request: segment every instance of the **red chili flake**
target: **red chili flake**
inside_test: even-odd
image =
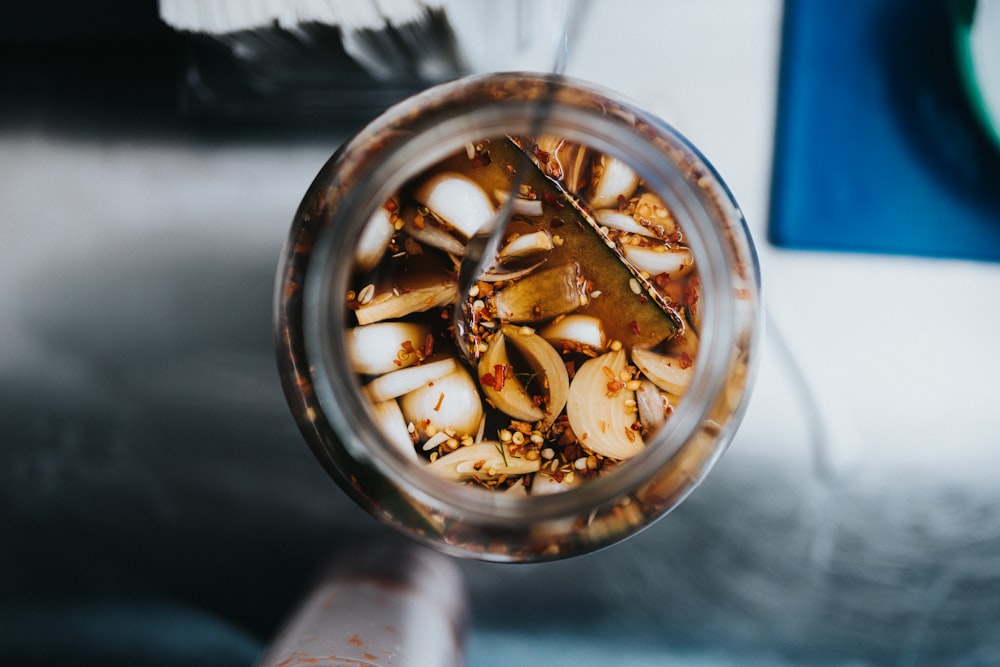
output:
[[[628,207],[628,200],[625,196],[620,194],[617,198],[617,206],[620,211],[625,211]]]
[[[664,272],[656,275],[653,279],[656,285],[661,289],[665,289],[673,281],[669,274]]]
[[[562,227],[566,222],[559,218],[552,218],[550,221],[550,228],[556,229],[557,228]]]
[[[561,483],[564,477],[564,473],[559,470],[555,470],[551,475],[552,479],[557,483]]]
[[[423,344],[422,352],[424,357],[428,357],[432,354],[434,346],[434,339],[432,334],[427,334]]]
[[[699,298],[697,290],[693,285],[686,285],[683,291],[682,301],[684,306],[691,307],[697,304]]]
[[[424,216],[419,214],[416,214],[413,219],[413,224],[415,228],[419,230],[423,230],[426,226]]]
[[[630,330],[633,335],[640,335],[640,329],[637,321],[634,320],[630,322]]]
[[[642,427],[641,423],[639,422],[633,422],[631,425],[631,429],[635,431],[640,431]]]
[[[545,205],[556,210],[562,210],[565,206],[563,202],[553,193],[547,191],[542,193],[542,200]]]
[[[679,361],[679,365],[681,369],[686,369],[692,367],[693,361],[688,353],[685,352],[680,355]]]
[[[398,204],[394,199],[390,198],[385,201],[384,207],[387,211],[391,212],[395,212],[398,208]]]
[[[507,365],[503,364],[496,364],[494,367],[494,372],[493,374],[495,379],[493,385],[497,392],[502,391],[508,371]]]
[[[491,373],[486,373],[480,377],[481,384],[495,388],[496,381],[496,377]]]
[[[532,395],[531,400],[532,398],[532,403],[533,407],[539,407],[543,404],[544,400],[545,400],[543,396],[537,395]]]
[[[625,387],[625,383],[619,380],[614,380],[608,382],[606,386],[609,393],[613,394],[619,391]]]
[[[648,300],[648,298],[644,295],[640,295],[639,298],[640,303],[646,303]]]
[[[565,362],[565,366],[567,371],[568,376],[571,380],[575,375],[575,361],[570,361]]]
[[[473,464],[473,468],[477,471],[481,470],[484,467],[485,463],[485,459],[477,461]]]
[[[412,353],[414,350],[414,346],[410,340],[406,340],[401,343],[401,349],[407,353]]]
[[[441,392],[439,396],[438,400],[434,408],[432,409],[435,411],[440,411],[443,401],[445,397],[445,393]]]
[[[532,148],[532,152],[535,157],[543,164],[547,164],[551,157],[550,153],[541,149],[536,143]]]

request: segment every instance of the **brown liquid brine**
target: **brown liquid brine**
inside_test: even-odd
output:
[[[685,244],[683,231],[665,205],[622,162],[550,136],[535,141],[498,138],[471,145],[409,181],[375,214],[359,240],[347,303],[358,325],[346,333],[348,357],[388,441],[444,478],[506,492],[536,494],[563,491],[604,474],[640,454],[683,396],[697,363],[700,285],[693,255]],[[518,188],[495,266],[465,295],[457,294],[457,274],[465,241],[499,211],[513,184]],[[470,315],[464,339],[477,358],[463,360],[450,325],[452,309],[460,306]]]

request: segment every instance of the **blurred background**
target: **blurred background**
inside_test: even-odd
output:
[[[756,390],[744,426],[719,466],[685,503],[657,524],[621,545],[564,563],[513,566],[460,562],[470,594],[468,665],[984,665],[1000,663],[1000,391],[1000,307],[1000,152],[990,104],[1000,80],[995,57],[997,2],[764,0],[593,0],[570,52],[567,73],[619,91],[678,127],[713,163],[740,201],[758,243],[768,307],[767,333]],[[293,213],[313,176],[339,144],[388,103],[464,71],[547,67],[565,2],[324,4],[347,14],[324,18],[308,3],[202,3],[98,0],[8,5],[0,29],[0,665],[252,665],[323,562],[357,542],[388,531],[349,501],[314,460],[288,414],[277,379],[271,334],[271,297],[277,262]]]

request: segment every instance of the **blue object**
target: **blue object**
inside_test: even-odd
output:
[[[950,6],[942,0],[871,0],[840,3],[823,0],[786,0],[769,234],[774,245],[802,249],[857,251],[1000,261],[1000,155],[977,122],[963,90],[956,60]]]

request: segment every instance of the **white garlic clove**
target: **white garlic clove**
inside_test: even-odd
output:
[[[511,213],[531,217],[541,216],[543,213],[543,202],[539,199],[528,199],[521,197],[514,197],[511,207]],[[497,189],[493,191],[495,199],[503,206],[509,199],[509,193],[501,189]]]
[[[676,396],[680,396],[684,394],[694,375],[694,366],[690,360],[684,362],[684,357],[676,357],[658,354],[651,351],[636,348],[632,350],[632,361],[641,372],[645,376],[660,388]]]
[[[391,215],[384,207],[380,207],[372,216],[359,237],[355,252],[355,263],[358,270],[364,272],[371,270],[378,264],[387,249],[390,239],[395,231]]]
[[[467,479],[471,478],[488,479],[495,479],[503,475],[522,475],[537,472],[540,466],[539,460],[532,461],[521,457],[511,455],[503,450],[503,444],[487,441],[479,444],[462,447],[437,459],[428,465],[428,469],[444,477],[452,479]]]
[[[371,381],[365,386],[364,391],[371,401],[377,403],[402,396],[442,377],[453,372],[458,366],[454,358],[448,358],[442,360],[394,371],[381,376]]]
[[[463,366],[456,366],[451,373],[427,382],[402,396],[400,403],[405,418],[424,431],[432,425],[439,431],[453,429],[459,435],[472,435],[476,433],[483,416],[482,400],[475,383],[470,374]]]
[[[676,279],[690,272],[694,265],[694,260],[692,252],[686,248],[645,247],[641,246],[623,245],[622,251],[627,260],[640,271],[645,271],[652,276],[666,274],[672,279]]]
[[[407,458],[415,461],[419,460],[408,430],[407,424],[400,408],[396,400],[392,399],[371,404],[377,423],[388,441]]]
[[[590,206],[594,209],[613,207],[617,205],[620,197],[629,198],[638,186],[639,177],[630,167],[620,160],[609,156],[601,156],[594,165],[593,174],[593,191],[590,201]]]
[[[388,291],[375,295],[355,309],[355,314],[359,324],[365,325],[389,319],[396,319],[413,313],[426,311],[433,308],[454,303],[457,299],[457,284],[452,281],[443,281],[437,284],[403,290]]]
[[[349,363],[355,372],[367,375],[380,375],[410,366],[421,358],[417,351],[422,350],[425,341],[431,331],[429,326],[406,322],[379,322],[349,329],[345,334],[344,342]]]
[[[628,390],[626,386],[617,387],[611,392],[609,383],[619,382],[626,363],[626,354],[621,348],[584,362],[577,371],[570,385],[566,409],[571,428],[582,445],[589,450],[606,457],[619,460],[631,458],[640,453],[645,445],[640,433],[632,427],[636,422],[634,403],[634,391]]]
[[[599,352],[603,351],[606,345],[606,335],[601,320],[593,316],[573,313],[551,323],[540,332],[541,336],[555,346],[563,346],[568,342],[574,347],[578,346]]]
[[[496,211],[486,192],[473,180],[461,174],[453,172],[443,172],[435,175],[423,183],[417,190],[415,194],[416,199],[444,221],[455,228],[466,238],[470,238],[478,232],[490,229],[495,221]]]

